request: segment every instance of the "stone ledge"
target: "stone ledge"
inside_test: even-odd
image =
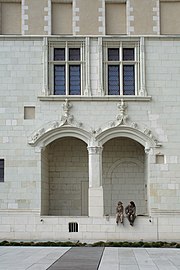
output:
[[[52,95],[48,95],[50,96],[38,96],[38,99],[41,101],[63,101],[66,99],[70,100],[71,101],[117,101],[122,99],[125,101],[140,101],[145,102],[153,100],[151,96],[124,96],[120,95],[116,96],[79,96],[70,96],[66,95],[62,96]]]

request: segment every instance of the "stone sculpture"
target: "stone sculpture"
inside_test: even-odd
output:
[[[119,201],[117,206],[116,209],[116,220],[117,226],[119,222],[123,224],[124,214],[124,210],[123,203],[120,201]]]
[[[129,221],[131,226],[133,226],[136,216],[136,207],[134,202],[132,201],[130,201],[129,205],[125,208],[125,212],[127,217]]]

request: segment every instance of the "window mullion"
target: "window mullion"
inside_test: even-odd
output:
[[[81,78],[82,78],[83,72],[83,63],[84,61],[83,56],[84,44],[85,43],[81,44],[80,51],[80,63],[79,61],[80,68],[80,95],[82,95],[82,89],[84,89],[83,84],[82,86],[83,80]]]
[[[68,56],[69,58],[68,49],[68,45],[66,41],[65,56],[65,75],[66,89],[66,95],[69,95],[69,71]]]
[[[105,58],[104,64],[105,72],[105,91],[108,96],[108,62],[107,61],[108,57],[108,53],[107,44],[105,44],[104,52]]]
[[[123,95],[123,62],[122,47],[122,43],[120,43],[119,53],[120,51],[119,56],[120,54],[120,60],[119,64],[120,68],[119,67],[120,73],[120,95]]]
[[[51,65],[50,72],[49,70],[50,74],[50,77],[54,77],[53,78],[53,80],[51,80],[51,91],[52,91],[54,92],[50,94],[54,94],[55,90],[54,87],[55,85],[54,80],[55,82],[55,74],[54,73],[55,73],[54,69],[55,71],[55,64],[54,61]],[[52,76],[53,74],[54,74],[54,76]]]
[[[105,64],[104,62],[105,72],[105,79],[106,77],[105,82],[105,89],[107,96],[108,94],[108,64]]]
[[[136,62],[134,65],[134,71],[135,69],[134,75],[135,79],[134,77],[135,83],[135,95],[139,94],[138,93],[137,91],[138,87],[138,72],[139,74],[138,70],[138,66]]]
[[[138,93],[139,89],[139,88],[141,84],[140,82],[139,84],[140,80],[140,67],[139,62],[140,64],[139,51],[140,50],[139,46],[137,47],[135,47],[135,58],[136,56],[135,61],[136,61],[135,68],[136,73],[135,74],[137,83],[136,84],[136,89],[135,87],[136,95],[140,94]]]

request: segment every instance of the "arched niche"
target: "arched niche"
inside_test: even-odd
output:
[[[103,187],[104,199],[104,215],[115,215],[116,207],[118,201],[122,201],[125,207],[130,201],[134,201],[137,207],[137,213],[143,215],[147,214],[147,190],[146,159],[146,155],[144,151],[144,147],[138,142],[134,140],[127,137],[123,137],[119,136],[121,137],[116,137],[104,143],[103,148],[102,162],[103,172],[102,183]]]

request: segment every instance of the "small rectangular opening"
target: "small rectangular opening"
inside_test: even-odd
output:
[[[35,119],[35,107],[33,106],[25,106],[24,109],[24,119]]]
[[[156,155],[156,164],[164,164],[165,160],[164,162],[164,156],[165,155],[160,154]]]
[[[78,223],[74,222],[70,222],[72,223],[69,223],[69,232],[78,232]]]

